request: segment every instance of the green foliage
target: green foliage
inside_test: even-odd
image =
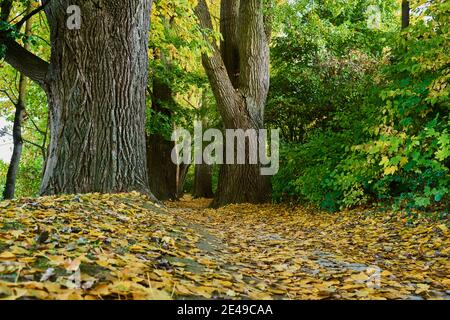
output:
[[[150,36],[150,54],[149,67],[150,71],[149,92],[153,90],[151,84],[155,79],[170,88],[172,95],[171,101],[157,101],[166,110],[158,111],[149,108],[148,112],[147,133],[152,134],[159,133],[169,140],[175,126],[189,129],[198,115],[198,111],[204,102],[202,98],[203,92],[209,90],[208,81],[201,65],[201,54],[206,44],[196,21],[194,11],[194,4],[187,0],[180,1],[168,0],[163,0],[155,3],[153,7],[152,28]]]
[[[26,110],[22,125],[22,134],[24,141],[23,151],[16,183],[16,197],[36,196],[38,193],[42,176],[44,161],[44,154],[47,150],[49,135],[47,124],[48,110],[46,93],[37,85],[28,79],[27,85]],[[49,31],[45,19],[39,19],[36,15],[32,21],[32,36],[28,37],[14,26],[18,22],[22,19],[28,5],[28,0],[15,1],[9,22],[0,22],[0,32],[4,32],[9,37],[21,44],[27,43],[31,51],[45,60],[49,60],[50,50],[48,45]],[[19,73],[10,66],[2,61],[0,65],[0,71],[2,75],[0,79],[0,116],[11,124],[14,120],[15,108],[18,98]],[[3,192],[8,166],[3,161],[0,165],[0,192]],[[35,7],[40,4],[34,1],[31,6]],[[6,134],[11,135],[12,125]]]
[[[35,151],[30,149],[30,150],[25,149],[19,168],[19,171],[17,177],[15,197],[17,198],[24,197],[37,196],[39,192],[40,184],[42,173],[42,167],[43,165],[42,158],[40,157],[35,158]],[[0,160],[0,195],[2,194],[5,186],[6,176],[8,169],[8,164],[7,164]]]
[[[428,5],[421,16],[428,19],[421,19],[403,33],[404,40],[396,47],[392,57],[392,63],[384,70],[388,83],[381,90],[380,95],[385,103],[377,119],[379,124],[371,129],[374,138],[357,149],[366,154],[368,162],[379,168],[375,187],[381,198],[395,197],[396,206],[411,209],[424,209],[438,206],[449,207],[450,179],[450,124],[449,113],[450,109],[448,81],[450,77],[450,69],[449,46],[450,42],[448,18],[450,6],[447,2],[437,2]]]
[[[282,133],[286,143],[283,149],[280,174],[274,177],[274,198],[279,201],[292,200],[311,203],[332,211],[353,206],[384,202],[409,211],[441,208],[449,210],[450,175],[449,94],[448,81],[450,73],[448,16],[450,12],[448,2],[436,2],[415,10],[415,19],[409,28],[393,39],[391,31],[378,36],[389,40],[389,46],[375,51],[358,40],[359,31],[354,33],[355,42],[338,36],[336,41],[323,37],[309,37],[303,29],[294,50],[287,52],[285,42],[297,42],[296,38],[279,39],[281,45],[278,59],[284,62],[276,63],[275,80],[269,110],[275,110],[275,117],[270,118],[274,126],[280,124],[291,131]],[[345,63],[345,52],[350,49],[354,52],[355,48],[361,56],[357,63]],[[288,94],[280,93],[286,86]],[[358,70],[364,63],[368,66]],[[321,19],[327,19],[323,12]]]
[[[332,115],[339,111],[359,105],[373,83],[372,79],[368,79],[368,74],[373,74],[376,67],[377,57],[381,55],[383,45],[398,28],[393,22],[393,12],[396,6],[390,1],[379,2],[383,22],[378,30],[368,29],[366,11],[373,1],[324,1],[314,2],[298,0],[280,7],[277,12],[276,25],[277,35],[272,44],[272,66],[271,89],[268,102],[266,119],[270,125],[281,129],[283,139],[292,142],[303,142],[313,129],[327,126]]]

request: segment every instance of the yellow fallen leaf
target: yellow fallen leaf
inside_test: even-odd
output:
[[[175,289],[178,294],[188,295],[192,295],[192,292],[187,288],[185,287],[187,286],[180,285],[176,285]]]
[[[236,296],[236,292],[232,290],[228,290],[226,293],[227,296],[231,297],[235,297]]]
[[[356,296],[361,297],[359,298],[364,298],[369,296],[369,291],[364,289],[356,291]]]
[[[442,283],[448,290],[450,287],[450,278],[446,278],[448,279],[444,279],[442,282]]]
[[[64,265],[65,269],[68,271],[74,271],[78,270],[79,267],[81,263],[81,259],[80,257],[72,260],[70,258]]]
[[[448,234],[448,229],[446,225],[445,224],[441,224],[437,226],[440,230],[446,234],[447,232]]]
[[[429,290],[430,286],[426,284],[417,284],[417,289],[415,291],[416,294],[421,294],[419,293],[427,292]]]
[[[351,276],[351,279],[355,281],[360,282],[366,281],[370,278],[369,277],[366,273],[362,272],[363,273],[356,274]]]
[[[134,245],[130,247],[129,250],[133,252],[144,252],[144,248],[142,246],[136,245]]]
[[[8,232],[16,238],[20,237],[23,233],[24,235],[24,231],[22,230],[13,230]]]
[[[6,252],[1,253],[0,256],[0,260],[11,260],[16,258],[16,255],[11,252],[6,251]]]
[[[250,292],[249,295],[250,299],[259,300],[273,300],[272,296],[264,292]]]
[[[61,255],[62,256],[56,256],[50,255],[45,257],[52,263],[50,264],[57,266],[64,265],[66,261],[65,262],[65,257]]]

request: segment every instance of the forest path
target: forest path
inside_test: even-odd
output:
[[[164,207],[148,201],[147,197],[136,193],[112,195],[72,195],[0,202],[0,298],[15,299],[282,299],[448,299],[450,287],[449,273],[450,235],[446,222],[421,218],[410,222],[400,214],[353,210],[334,214],[280,205],[232,205],[217,209],[208,208],[210,200],[185,197],[175,202],[166,202]]]
[[[384,217],[373,212],[354,212],[343,215],[334,215],[297,208],[269,205],[232,205],[216,210],[208,208],[210,199],[193,199],[188,195],[179,201],[166,203],[169,209],[181,223],[187,223],[199,235],[198,248],[213,268],[195,271],[217,274],[232,275],[234,286],[241,286],[237,293],[232,290],[228,292],[230,298],[236,295],[253,298],[324,299],[352,299],[356,298],[385,299],[417,299],[436,298],[449,299],[448,282],[443,287],[441,277],[449,274],[448,249],[442,246],[442,236],[449,231],[444,225],[406,227],[405,233],[400,230],[399,223],[405,228],[405,220],[389,215]],[[432,250],[442,248],[446,251]]]

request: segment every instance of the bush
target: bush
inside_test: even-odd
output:
[[[302,202],[308,202],[329,210],[335,210],[375,202],[392,204],[396,209],[403,208],[410,212],[417,210],[450,209],[450,117],[449,87],[450,69],[448,14],[450,7],[445,1],[429,4],[421,14],[429,18],[421,20],[406,30],[392,51],[385,51],[385,64],[379,77],[371,86],[374,91],[369,91],[363,86],[359,86],[359,94],[365,92],[366,100],[349,99],[348,103],[331,109],[324,122],[307,133],[303,144],[285,144],[283,148],[280,173],[273,178],[274,198],[279,201],[289,199]]]

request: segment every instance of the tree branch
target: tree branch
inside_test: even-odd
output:
[[[3,31],[0,35],[0,45],[6,46],[5,61],[18,71],[37,83],[42,87],[45,83],[49,65],[48,63],[30,52],[17,43],[15,40],[9,38]],[[3,22],[7,20],[12,8],[12,0],[3,0],[0,4],[1,11],[0,16]],[[18,29],[20,29],[21,24],[33,16],[36,9],[19,22]],[[45,7],[49,1],[46,1],[41,7]]]
[[[28,111],[27,113],[30,117],[28,118],[36,130],[42,135],[46,135],[47,133],[38,127],[34,120],[32,119],[31,115],[28,114]]]
[[[238,32],[239,14],[240,0],[228,0],[226,1],[221,1],[220,16],[220,29],[223,39],[220,46],[221,54],[228,72],[230,78],[235,88],[238,88],[239,80],[240,68],[238,40]]]
[[[0,34],[0,44],[5,45],[6,49],[5,57],[5,61],[18,71],[37,83],[41,86],[44,86],[45,83],[49,65],[49,63],[43,60],[25,49],[13,40],[7,38],[4,34]]]
[[[211,42],[205,34],[205,39],[209,42],[212,48],[212,54],[209,55],[205,53],[202,56],[202,61],[207,75],[217,102],[219,111],[225,123],[232,123],[234,118],[232,113],[233,109],[228,107],[234,105],[238,98],[237,94],[226,69],[225,64],[222,58],[220,50],[215,42]],[[202,28],[212,31],[213,27],[211,16],[205,0],[199,0],[195,12]]]
[[[18,103],[14,100],[15,99],[11,97],[7,91],[8,90],[2,90],[4,89],[0,90],[1,93],[5,94],[10,101],[13,105],[15,105]]]
[[[16,29],[19,30],[20,30],[23,24],[32,17],[40,12],[45,9],[45,8],[50,2],[51,1],[46,1],[39,7],[35,9],[29,13],[24,16],[19,22],[15,24]]]
[[[240,71],[240,83],[239,88],[242,94],[247,98],[251,98],[252,102],[247,101],[247,108],[251,114],[255,114],[259,113],[262,120],[264,111],[263,105],[265,105],[269,88],[269,64],[270,56],[269,45],[267,40],[266,29],[264,21],[264,0],[247,0],[240,3],[239,34],[239,49],[241,62]]]
[[[40,149],[45,148],[42,146],[38,145],[38,144],[28,140],[24,138],[22,138],[22,141],[36,147]],[[13,134],[10,133],[5,130],[5,131],[2,132],[2,133],[11,137],[13,137]]]

